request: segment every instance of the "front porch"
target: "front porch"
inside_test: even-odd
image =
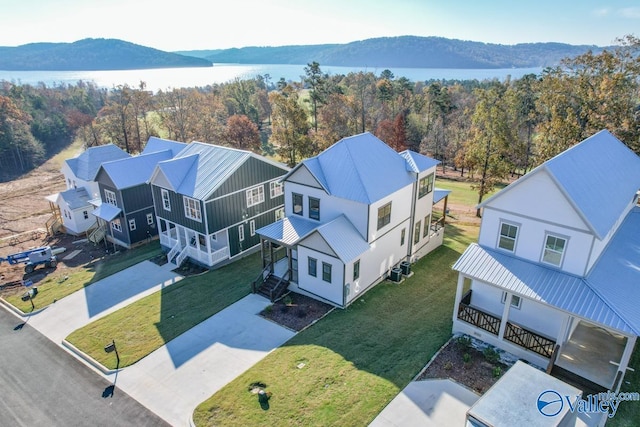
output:
[[[208,267],[212,267],[228,259],[230,255],[229,251],[228,232],[225,230],[206,236],[193,230],[160,218],[158,218],[159,230],[159,238],[162,246],[169,249],[167,256],[168,261],[179,266],[183,263],[186,258],[190,258],[197,263],[204,265]]]

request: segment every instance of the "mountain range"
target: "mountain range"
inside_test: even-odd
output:
[[[168,52],[116,39],[85,39],[70,43],[35,43],[14,47],[0,47],[0,70],[76,70],[80,71],[188,67],[207,67],[217,63],[262,64],[307,64],[314,61],[321,65],[381,68],[444,68],[471,69],[547,67],[557,65],[563,58],[576,56],[588,51],[599,52],[606,48],[592,45],[573,45],[561,43],[530,43],[511,45],[494,44],[435,37],[401,36],[375,38],[343,44],[299,45],[272,47],[248,47],[227,49]]]

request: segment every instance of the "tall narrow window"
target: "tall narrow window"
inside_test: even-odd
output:
[[[404,227],[401,231],[401,245],[402,247],[405,243],[405,240],[406,230]]]
[[[261,184],[260,186],[254,187],[246,191],[247,208],[264,202],[264,188]]]
[[[322,280],[331,283],[332,279],[332,265],[324,262],[322,264]]]
[[[420,179],[419,184],[419,192],[418,197],[421,198],[425,196],[431,192],[433,190],[434,176],[433,174],[432,174]]]
[[[391,215],[391,202],[389,202],[389,203],[383,206],[378,209],[378,214],[377,229],[379,230],[386,225],[390,223]]]
[[[280,182],[271,182],[270,185],[270,198],[274,198],[283,194],[283,184]]]
[[[293,213],[297,215],[303,215],[303,198],[302,194],[292,193],[292,199]]]
[[[430,227],[431,219],[431,213],[424,218],[424,219],[423,238],[428,236]]]
[[[256,232],[255,224],[255,220],[251,220],[249,223],[250,232],[250,236],[254,236]]]
[[[245,236],[244,233],[244,227],[243,225],[239,225],[238,228],[238,232],[239,240],[240,242],[244,241]]]
[[[200,201],[183,195],[185,215],[187,218],[195,220],[199,222],[202,222],[200,206]]]
[[[312,219],[316,220],[320,220],[320,200],[316,198],[309,197],[309,218]]]
[[[129,227],[130,231],[132,231],[136,230],[136,223],[135,219],[130,219],[129,222]]]
[[[544,262],[556,266],[560,266],[562,262],[564,252],[566,245],[566,239],[557,236],[551,235],[547,235],[546,237],[542,260]]]
[[[153,214],[151,213],[147,213],[146,215],[147,223],[148,225],[152,225],[154,222]]]
[[[114,206],[117,206],[117,203],[116,194],[112,191],[106,189],[104,190],[105,198],[105,202]]]
[[[512,252],[515,250],[515,246],[517,237],[518,230],[518,226],[511,224],[506,223],[502,222],[500,228],[500,234],[498,243],[498,247]]]
[[[122,231],[121,223],[119,218],[115,218],[111,223],[113,231],[114,230],[119,232],[123,232]]]
[[[84,210],[86,211],[83,211],[83,217],[84,219],[88,219],[89,218],[88,211]]]
[[[285,217],[284,212],[284,208],[279,208],[275,210],[275,221],[277,221],[282,219]]]
[[[416,244],[418,243],[420,239],[421,223],[419,220],[417,223],[416,221],[414,232],[414,236],[413,243]]]
[[[161,189],[161,193],[163,205],[164,210],[169,211],[171,211],[171,205],[168,190],[164,189]]]
[[[317,277],[317,260],[314,258],[309,257],[308,260],[308,272],[309,276],[316,277]]]
[[[354,262],[353,269],[353,279],[354,281],[358,279],[359,279],[360,271],[360,260],[358,260]]]

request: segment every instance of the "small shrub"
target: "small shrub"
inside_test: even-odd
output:
[[[451,361],[447,361],[444,366],[444,369],[448,371],[452,369],[453,367],[453,365]]]
[[[495,363],[499,361],[500,360],[500,356],[498,352],[493,348],[492,347],[488,347],[484,349],[483,354],[486,360],[490,363]]]
[[[499,366],[495,366],[492,371],[493,377],[496,378],[500,376],[502,372],[501,371],[501,367]]]
[[[283,299],[283,304],[287,306],[292,304],[293,302],[293,301],[290,295],[286,295]]]
[[[464,353],[463,356],[463,360],[465,364],[466,364],[470,363],[471,359],[471,355],[468,353]]]
[[[267,306],[266,306],[264,310],[266,312],[264,313],[270,314],[273,310],[273,305],[271,304]]]
[[[471,347],[472,341],[471,343],[471,338],[465,335],[464,335],[457,337],[456,342],[457,346],[462,349],[467,349]]]

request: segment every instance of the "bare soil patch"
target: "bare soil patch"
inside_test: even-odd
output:
[[[298,293],[291,292],[283,298],[267,307],[260,314],[260,316],[286,327],[295,331],[300,331],[321,318],[331,311],[334,307],[330,305]]]

